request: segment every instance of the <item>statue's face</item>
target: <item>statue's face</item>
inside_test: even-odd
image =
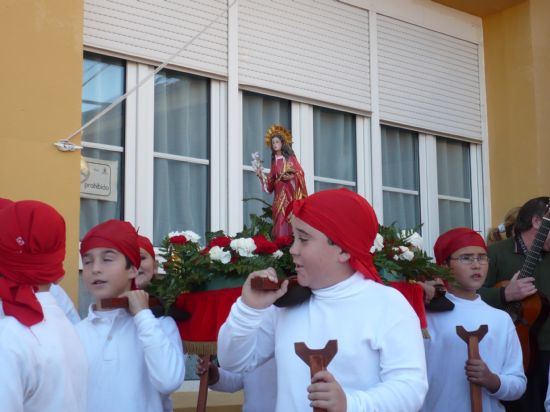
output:
[[[271,142],[272,146],[272,150],[276,152],[280,152],[282,148],[282,143],[281,139],[277,136],[276,136],[272,138]]]

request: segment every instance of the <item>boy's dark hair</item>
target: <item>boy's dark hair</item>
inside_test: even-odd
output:
[[[546,210],[547,205],[549,201],[549,197],[544,196],[531,199],[524,204],[519,211],[515,225],[514,230],[515,235],[517,236],[526,231],[532,228],[532,217],[537,216],[542,217]]]
[[[130,269],[133,265],[129,258],[125,255],[124,255],[126,262],[126,268],[125,268],[126,270]]]

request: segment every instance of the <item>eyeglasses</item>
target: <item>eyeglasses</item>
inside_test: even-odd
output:
[[[461,255],[456,258],[449,258],[449,260],[456,260],[463,264],[468,265],[472,265],[476,260],[480,265],[484,265],[488,263],[489,259],[488,255],[487,254],[483,254],[481,255],[476,256],[478,257],[471,255]]]

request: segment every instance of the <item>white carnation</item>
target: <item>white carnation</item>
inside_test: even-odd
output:
[[[374,253],[383,249],[384,245],[384,240],[383,236],[378,233],[377,233],[375,238],[374,241],[373,245],[370,250],[371,253]]]
[[[414,253],[408,248],[404,246],[400,246],[399,248],[399,252],[400,252],[398,257],[400,260],[404,260],[411,261],[414,257]]]
[[[415,232],[404,240],[414,248],[420,250],[423,248],[423,240],[421,236],[416,232]]]
[[[189,241],[197,243],[200,239],[200,236],[194,232],[189,230],[185,231],[182,232],[182,233],[187,239]]]
[[[210,249],[209,253],[211,260],[215,261],[219,261],[224,264],[226,264],[230,262],[231,258],[231,253],[228,251],[224,251],[224,249],[218,246],[215,246]]]
[[[275,251],[272,255],[273,257],[278,259],[279,258],[283,256],[283,252],[280,250]]]
[[[233,250],[237,251],[240,256],[247,257],[251,257],[256,248],[256,246],[252,238],[239,238],[231,241],[230,246]]]

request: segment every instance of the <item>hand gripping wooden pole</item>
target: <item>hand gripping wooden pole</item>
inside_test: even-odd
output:
[[[475,359],[480,359],[479,350],[479,343],[488,331],[488,325],[482,325],[475,331],[467,332],[463,326],[456,326],[456,332],[460,338],[461,338],[467,343],[468,353],[468,360]],[[471,382],[470,384],[471,412],[482,412],[482,407],[481,386]]]
[[[306,346],[304,342],[295,342],[295,353],[310,367],[310,374],[312,378],[318,371],[326,370],[326,368],[337,352],[337,340],[329,340],[323,349],[311,349]],[[314,408],[313,412],[324,412],[326,409]]]
[[[200,354],[199,356],[203,363],[201,364],[206,365],[206,372],[200,376],[199,388],[198,395],[197,403],[196,412],[204,412],[206,411],[208,391],[209,369],[208,365],[212,359],[212,355],[207,349],[204,354]]]

